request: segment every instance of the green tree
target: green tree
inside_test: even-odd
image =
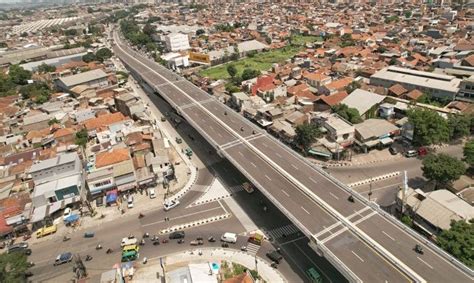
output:
[[[469,222],[461,221],[452,221],[450,229],[442,231],[437,238],[437,242],[440,247],[464,263],[471,268],[474,268],[474,222],[472,218]]]
[[[87,9],[87,13],[93,13],[94,11],[92,7],[88,7]]]
[[[149,36],[152,36],[156,31],[156,27],[148,23],[143,27],[143,33]]]
[[[474,140],[468,141],[465,145],[463,149],[464,161],[467,162],[472,168],[474,165]]]
[[[49,87],[46,83],[42,82],[34,82],[34,83],[22,86],[19,88],[19,92],[22,96],[23,99],[32,99],[36,102],[40,104],[44,103],[45,102],[49,99],[51,91]]]
[[[30,80],[33,74],[29,71],[24,69],[18,65],[11,65],[9,69],[9,77],[11,81],[17,85],[24,85],[28,83],[28,80]]]
[[[463,162],[449,155],[445,154],[430,154],[423,159],[422,166],[423,176],[430,180],[445,184],[452,181],[456,180],[462,175],[466,172],[466,168]]]
[[[265,41],[269,46],[272,42],[272,38],[268,36],[265,37]]]
[[[54,118],[52,119],[49,121],[48,120],[48,125],[59,124],[60,122],[58,119]]]
[[[28,37],[28,33],[26,32],[22,32],[20,36],[23,37]]]
[[[401,222],[410,227],[414,226],[413,225],[413,221],[412,218],[408,215],[403,215],[401,218]]]
[[[350,84],[345,87],[346,92],[349,94],[353,92],[355,90],[361,87],[361,84],[357,81],[352,81]]]
[[[41,63],[43,64],[39,65],[37,69],[39,73],[47,73],[56,71],[56,67],[53,65],[49,65],[45,63]]]
[[[82,61],[86,62],[87,63],[92,62],[97,60],[96,55],[92,53],[88,53],[82,56]]]
[[[259,70],[248,68],[247,68],[243,70],[242,75],[242,80],[248,80],[257,77],[261,74]]]
[[[1,97],[13,95],[16,93],[15,87],[17,86],[12,81],[9,76],[1,72],[0,73],[0,97]]]
[[[196,36],[201,36],[199,35],[205,34],[205,30],[203,29],[200,29],[196,30]]]
[[[313,124],[302,124],[297,126],[295,130],[296,134],[295,139],[294,141],[296,145],[300,146],[305,154],[306,154],[310,147],[315,141],[317,138],[321,136],[321,133],[317,126]]]
[[[75,140],[75,144],[80,146],[85,147],[87,143],[88,139],[88,133],[86,129],[81,129],[80,131],[76,132]]]
[[[26,282],[26,274],[28,267],[27,258],[25,254],[19,253],[2,253],[0,256],[0,282],[8,282],[17,283]]]
[[[471,117],[467,115],[456,115],[452,114],[448,116],[448,118],[447,123],[450,130],[450,138],[451,140],[455,140],[469,135],[470,133],[471,121]]]
[[[112,57],[112,51],[109,49],[104,47],[98,50],[95,55],[98,61],[103,62],[108,59]]]
[[[76,36],[77,34],[77,30],[75,29],[67,29],[69,30],[65,30],[64,33],[66,36]]]
[[[236,68],[233,64],[229,64],[226,69],[228,73],[231,77],[231,78],[235,77],[237,73],[237,69]]]
[[[405,18],[410,18],[412,15],[412,11],[406,11],[404,14]]]
[[[346,105],[341,103],[336,105],[332,107],[332,111],[336,113],[343,118],[353,124],[357,124],[362,122],[363,121],[358,110],[354,108],[351,108]]]
[[[409,119],[409,123],[414,126],[414,133],[413,140],[415,144],[420,145],[425,145],[438,144],[449,141],[450,135],[450,130],[447,121],[442,117],[435,111],[429,109],[419,108],[416,108],[409,110],[407,114]]]

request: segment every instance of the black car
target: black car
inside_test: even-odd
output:
[[[273,262],[278,263],[283,259],[282,255],[275,250],[274,251],[266,253],[266,256],[273,261]]]
[[[396,148],[392,146],[389,148],[389,152],[393,155],[397,155],[399,153],[397,149],[398,148]]]
[[[169,235],[169,239],[181,239],[185,237],[185,232],[183,231],[176,231],[174,232]]]

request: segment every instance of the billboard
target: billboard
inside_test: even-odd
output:
[[[192,61],[206,63],[206,64],[210,64],[210,59],[208,54],[199,53],[195,52],[189,52],[189,60]]]

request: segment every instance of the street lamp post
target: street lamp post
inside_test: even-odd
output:
[[[369,192],[368,194],[369,202],[371,201],[372,189],[372,178],[370,179],[369,188]]]
[[[257,255],[255,255],[255,270],[258,274],[258,262]]]

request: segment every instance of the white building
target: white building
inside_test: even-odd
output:
[[[178,33],[172,33],[164,37],[166,38],[165,39],[166,47],[169,51],[177,51],[186,50],[190,49],[189,40],[188,36],[184,34]]]

